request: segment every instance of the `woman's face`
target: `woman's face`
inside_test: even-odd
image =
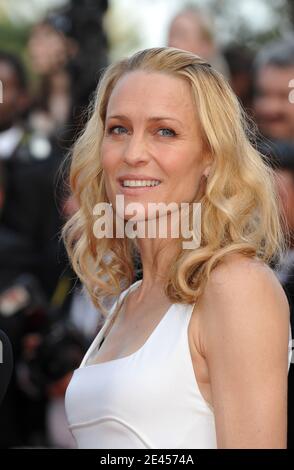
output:
[[[124,195],[124,204],[139,202],[147,215],[148,203],[180,203],[194,201],[202,185],[203,170],[207,165],[204,155],[204,148],[200,129],[200,125],[189,85],[184,79],[161,73],[136,71],[127,74],[120,79],[113,90],[108,103],[105,125],[105,131],[102,143],[101,154],[107,194],[110,202],[115,206],[116,195]]]

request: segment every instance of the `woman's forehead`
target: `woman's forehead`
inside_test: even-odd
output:
[[[195,105],[189,84],[184,78],[161,72],[153,72],[138,70],[129,73],[120,78],[113,90],[110,96],[107,109],[107,114],[118,114],[125,113],[126,109],[133,110],[142,110],[146,113],[147,111],[153,114],[160,115],[167,112],[177,115],[184,113],[195,113]]]

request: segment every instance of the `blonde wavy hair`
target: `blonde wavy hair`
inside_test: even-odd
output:
[[[100,202],[108,202],[100,155],[101,142],[103,137],[107,107],[111,93],[119,79],[130,72],[140,70],[169,74],[186,80],[190,85],[200,121],[202,132],[213,161],[201,202],[201,244],[196,250],[182,249],[172,262],[164,290],[172,302],[194,303],[201,294],[212,270],[230,253],[242,253],[249,257],[261,259],[268,264],[280,261],[286,247],[286,243],[281,224],[281,213],[272,170],[255,148],[251,126],[236,97],[224,77],[198,56],[175,48],[162,47],[148,49],[138,52],[111,65],[106,69],[98,85],[85,128],[73,146],[70,169],[70,188],[78,203],[79,209],[67,222],[63,228],[62,234],[73,268],[88,291],[94,304],[105,314],[103,299],[108,296],[117,295],[134,280],[134,258],[137,252],[136,243],[128,238],[95,238],[93,231],[93,207]]]

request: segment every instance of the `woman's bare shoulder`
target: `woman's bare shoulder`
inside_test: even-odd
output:
[[[235,279],[237,282],[241,278],[250,274],[263,275],[273,279],[274,278],[276,279],[274,272],[265,262],[260,259],[256,257],[250,257],[241,253],[232,253],[227,255],[223,258],[221,263],[216,266],[211,272],[210,279],[209,288],[215,287],[220,283],[225,284]]]
[[[219,264],[212,272],[205,288],[203,296],[202,303],[206,328],[212,333],[212,337],[224,327],[229,336],[230,331],[235,334],[239,327],[251,329],[253,325],[265,329],[270,325],[282,330],[288,329],[290,314],[288,301],[285,293],[273,270],[263,261],[256,258],[250,258],[241,254],[235,254],[226,257],[223,263]]]
[[[285,428],[287,377],[289,320],[289,305],[281,285],[271,268],[261,261],[240,256],[229,256],[224,263],[215,268],[208,282],[203,295],[201,314],[203,314],[202,329],[202,345],[209,373],[212,401],[215,412],[217,427],[218,446],[231,448],[272,447],[285,445]],[[280,407],[275,406],[280,402]]]
[[[254,258],[241,254],[230,254],[224,258],[221,264],[217,265],[212,271],[206,286],[205,293],[213,299],[220,296],[226,298],[229,293],[237,293],[239,289],[246,294],[251,292],[255,286],[261,287],[265,287],[277,295],[281,301],[285,301],[286,297],[283,289],[274,271],[264,262],[258,258]]]

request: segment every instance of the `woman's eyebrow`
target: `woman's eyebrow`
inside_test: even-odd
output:
[[[167,116],[156,116],[147,118],[147,122],[154,121],[169,120],[179,122],[177,123],[181,124],[181,120],[180,122],[178,119]],[[117,119],[130,120],[130,118],[124,115],[111,115],[107,118],[110,119]]]

